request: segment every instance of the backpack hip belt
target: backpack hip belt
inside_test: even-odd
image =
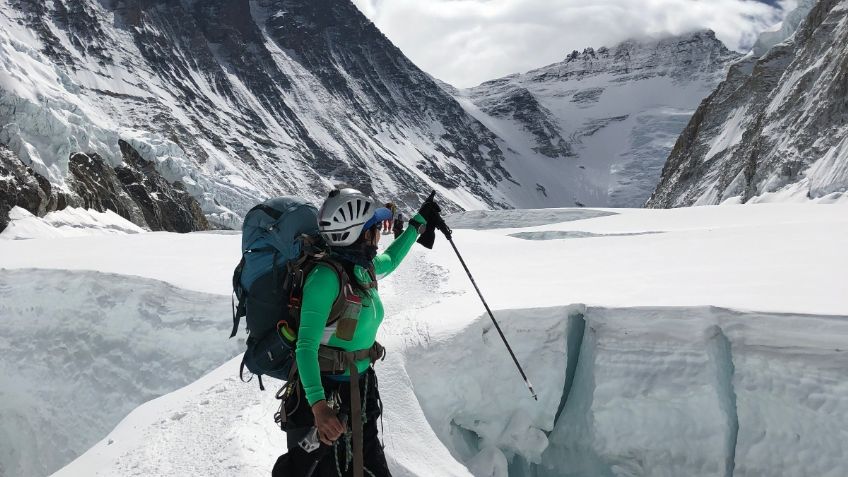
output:
[[[373,363],[379,360],[385,360],[386,350],[380,343],[375,341],[371,348],[354,351],[347,351],[326,346],[319,346],[318,353],[318,360],[321,373],[342,373],[349,370],[350,363],[355,363],[367,358]]]

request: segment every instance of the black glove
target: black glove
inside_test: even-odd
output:
[[[441,208],[435,201],[431,195],[422,205],[418,212],[426,221],[428,225],[439,225],[443,220],[440,214],[441,212]]]
[[[419,215],[427,221],[426,226],[420,237],[418,238],[417,242],[427,248],[432,250],[435,240],[435,230],[449,230],[440,214],[442,209],[435,201],[435,191],[424,202],[418,212]],[[411,220],[410,224],[416,221]]]
[[[432,249],[435,241],[435,231],[436,227],[432,223],[428,222],[425,227],[426,227],[417,240],[418,243],[429,249]]]

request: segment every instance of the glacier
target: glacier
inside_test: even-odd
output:
[[[380,285],[388,316],[378,336],[390,353],[377,369],[385,406],[385,441],[391,469],[397,475],[557,476],[720,475],[845,475],[848,309],[842,277],[848,261],[841,248],[848,236],[844,205],[798,204],[756,204],[664,210],[612,209],[558,209],[529,211],[527,224],[519,211],[476,211],[450,217],[456,243],[540,396],[532,400],[449,246],[439,241],[431,252],[416,246],[402,267]],[[274,394],[238,381],[238,343],[225,340],[230,323],[229,276],[238,257],[239,233],[145,233],[0,241],[0,318],[13,326],[15,339],[1,339],[3,375],[15,377],[15,389],[29,389],[26,399],[2,400],[15,409],[16,423],[0,422],[3,429],[43,428],[66,414],[83,420],[88,445],[71,438],[20,439],[2,455],[2,469],[27,469],[39,476],[66,464],[56,475],[265,475],[284,446],[284,434],[274,427]],[[110,376],[134,376],[141,361],[172,373],[162,385],[114,386],[95,414],[85,386],[71,384],[59,397],[44,390],[51,385],[50,370],[19,353],[48,346],[56,333],[69,352],[58,356],[69,370],[83,370],[94,354],[101,371],[88,374],[105,384]],[[102,355],[104,345],[134,326],[146,330],[121,361]],[[39,467],[30,456],[47,452],[55,468]],[[45,334],[25,325],[32,319],[57,332]],[[65,301],[33,305],[58,290]],[[159,310],[167,305],[163,320],[151,320],[146,310]],[[173,332],[181,322],[199,333]],[[540,234],[535,241],[513,237],[520,233]],[[55,397],[64,407],[49,404]]]

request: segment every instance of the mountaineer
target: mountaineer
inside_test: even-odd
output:
[[[395,270],[424,230],[432,238],[433,233],[427,225],[441,223],[440,206],[430,197],[409,222],[410,226],[381,253],[376,253],[383,221],[391,218],[392,211],[378,206],[372,199],[353,188],[337,188],[331,192],[318,213],[318,229],[329,250],[328,260],[322,261],[309,271],[303,284],[299,327],[296,340],[294,376],[281,391],[281,413],[287,435],[288,453],[279,458],[274,468],[273,476],[362,476],[364,471],[375,477],[390,476],[376,424],[382,412],[378,383],[373,364],[385,355],[385,350],[375,339],[385,311],[378,292],[378,281]],[[323,445],[309,452],[304,444],[312,432]]]

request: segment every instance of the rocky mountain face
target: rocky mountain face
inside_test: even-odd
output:
[[[180,182],[169,183],[156,170],[151,163],[142,159],[132,147],[121,140],[120,145],[124,161],[121,165],[112,168],[98,154],[73,153],[68,160],[68,171],[63,187],[58,187],[20,160],[15,153],[0,144],[0,231],[8,225],[8,213],[16,205],[38,215],[43,215],[50,211],[63,209],[68,206],[91,208],[100,211],[111,210],[137,224],[145,225],[152,230],[165,230],[177,232],[188,232],[208,229],[209,225],[196,200],[186,192]]]
[[[486,82],[476,87],[453,92],[467,110],[498,135],[498,141],[506,155],[506,168],[522,187],[503,184],[503,188],[529,205],[541,207],[552,204],[575,206],[641,206],[656,186],[664,162],[676,139],[700,101],[718,85],[730,64],[740,56],[727,49],[710,30],[657,40],[627,41],[615,46],[572,52],[561,62],[528,72]]]
[[[663,169],[661,181],[646,205],[657,208],[720,203],[730,199],[743,202],[806,199],[828,202],[844,199],[848,190],[848,46],[848,0],[820,0],[814,4],[792,37],[775,45],[759,58],[752,55],[734,65],[721,85],[703,101],[675,145]]]
[[[333,183],[344,182],[358,185],[368,193],[414,207],[433,187],[443,193],[449,209],[508,207],[515,203],[497,189],[500,183],[511,180],[495,135],[470,115],[430,77],[418,69],[348,1],[314,0],[52,0],[0,0],[0,167],[5,171],[0,178],[0,213],[18,204],[37,214],[68,204],[110,208],[139,224],[154,229],[185,231],[209,227],[239,227],[241,215],[267,196],[296,193],[319,201]]]
[[[0,230],[5,229],[9,220],[8,213],[16,205],[42,215],[48,210],[54,210],[59,207],[55,202],[57,197],[51,195],[52,184],[40,175],[36,174],[19,159],[14,153],[4,146],[0,145]],[[55,200],[53,204],[49,203],[51,199]]]

